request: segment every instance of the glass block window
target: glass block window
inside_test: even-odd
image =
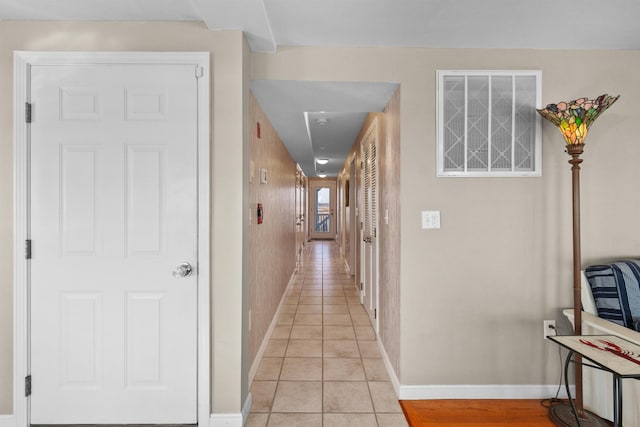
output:
[[[437,132],[438,144],[438,176],[541,176],[541,121],[535,110],[541,103],[541,71],[461,71],[441,70],[437,72],[438,80]]]

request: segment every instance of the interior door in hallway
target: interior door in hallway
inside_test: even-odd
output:
[[[197,422],[197,80],[194,65],[107,65],[82,65],[32,66],[30,83],[33,118],[31,125],[31,208],[30,223],[33,252],[31,263],[30,348],[32,382],[31,417],[32,424],[184,424]]]
[[[361,174],[363,194],[363,208],[362,257],[363,303],[375,330],[378,331],[378,318],[377,314],[379,289],[378,284],[378,202],[377,179],[377,128],[375,121],[367,133],[361,146],[362,166]]]
[[[296,175],[295,206],[295,217],[296,225],[295,223],[296,245],[296,265],[298,269],[303,261],[305,241],[305,210],[306,178],[300,166],[297,164]]]
[[[359,225],[357,214],[358,206],[357,201],[356,156],[354,156],[350,162],[349,171],[349,176],[350,176],[348,192],[349,216],[349,223],[348,236],[349,242],[347,254],[347,258],[350,272],[357,280],[358,276],[358,266],[357,257],[359,245],[358,233]]]
[[[309,187],[310,195],[309,217],[310,219],[310,238],[315,239],[335,239],[336,235],[335,213],[336,205],[336,183],[331,181],[310,181]]]

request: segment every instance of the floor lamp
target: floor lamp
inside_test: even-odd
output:
[[[581,296],[581,254],[580,231],[580,169],[587,131],[596,118],[617,100],[619,96],[610,96],[605,94],[593,99],[581,98],[573,101],[547,105],[544,109],[537,110],[540,115],[558,127],[566,142],[566,151],[571,157],[570,161],[572,174],[573,247],[573,294],[574,316],[574,335],[582,335]],[[575,358],[575,413],[570,405],[552,405],[549,410],[549,416],[556,425],[566,427],[578,427],[607,426],[607,423],[596,415],[584,409],[583,400],[582,367],[580,358]]]

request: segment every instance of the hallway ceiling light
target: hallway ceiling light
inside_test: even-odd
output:
[[[319,173],[318,176],[320,178],[326,178],[327,174],[326,176],[326,173]]]
[[[317,118],[316,121],[317,124],[320,125],[326,125],[328,123],[328,119],[324,118]]]
[[[328,163],[330,161],[327,159],[323,158],[321,159],[317,159],[316,162],[321,165],[324,165]]]

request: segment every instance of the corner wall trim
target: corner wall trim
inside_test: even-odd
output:
[[[210,414],[209,427],[243,427],[243,417],[242,413],[229,413],[225,414]]]
[[[243,424],[245,424],[246,423],[251,409],[252,403],[252,394],[249,392],[245,401],[245,403],[242,409]]]
[[[16,425],[16,421],[14,415],[0,415],[0,427],[15,427]]]
[[[444,399],[537,399],[554,397],[559,386],[555,385],[400,385],[398,394],[400,400],[421,400]],[[566,398],[566,392],[563,386],[559,398]],[[572,394],[576,393],[573,385],[573,389]]]

